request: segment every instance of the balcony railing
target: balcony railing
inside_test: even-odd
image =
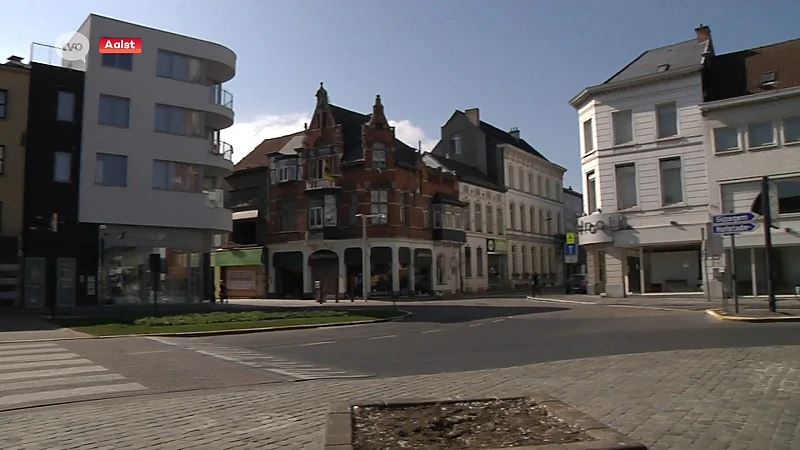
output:
[[[334,179],[316,179],[312,180],[307,180],[305,189],[308,190],[318,189],[322,189],[339,188]]]
[[[209,208],[226,208],[230,209],[229,201],[229,196],[225,193],[223,189],[218,189],[214,190],[206,191],[204,193],[206,196],[206,206]]]
[[[226,142],[219,140],[214,140],[210,142],[211,146],[210,152],[215,155],[221,156],[227,160],[232,161],[233,151],[232,145]]]
[[[227,108],[233,110],[233,104],[234,98],[232,94],[228,91],[220,88],[221,89],[215,89],[213,93],[213,100],[214,102]]]

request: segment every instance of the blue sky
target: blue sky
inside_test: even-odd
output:
[[[800,0],[611,0],[607,1],[537,0],[259,0],[198,0],[74,1],[27,0],[3,5],[4,25],[0,57],[16,54],[28,58],[30,41],[51,42],[63,32],[75,30],[90,12],[219,42],[238,53],[237,77],[226,87],[234,94],[237,123],[223,137],[234,145],[238,160],[263,139],[299,130],[312,111],[319,82],[323,80],[334,104],[369,113],[375,94],[381,94],[389,119],[397,121],[398,136],[414,146],[421,139],[426,149],[438,140],[439,130],[455,109],[480,107],[482,119],[502,129],[518,126],[523,137],[553,161],[568,168],[565,185],[580,186],[577,114],[566,101],[584,87],[600,83],[645,50],[692,38],[698,23],[710,24],[718,54],[799,37]]]

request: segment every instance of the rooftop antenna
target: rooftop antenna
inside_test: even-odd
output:
[[[421,140],[419,140],[418,143],[418,151],[421,155],[422,152],[422,149]]]

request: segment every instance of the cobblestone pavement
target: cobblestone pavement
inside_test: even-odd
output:
[[[381,379],[314,381],[232,389],[207,390],[189,393],[152,395],[0,413],[0,449],[215,449],[256,448],[320,449],[322,440],[322,429],[328,402],[340,399],[474,395],[500,395],[535,388],[551,394],[657,450],[680,450],[755,449],[784,450],[800,448],[800,347],[765,347],[757,348],[668,352],[604,357],[471,372]]]

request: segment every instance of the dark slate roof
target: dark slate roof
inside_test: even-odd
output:
[[[488,123],[481,120],[480,123],[480,127],[487,137],[497,142],[512,145],[525,151],[533,155],[541,158],[547,161],[550,161],[522,138],[516,138],[507,132],[500,129]]]
[[[610,78],[603,84],[628,80],[658,73],[659,65],[669,64],[667,71],[672,71],[696,66],[699,70],[702,60],[702,56],[706,49],[707,42],[699,42],[696,38],[663,47],[647,50]]]
[[[475,167],[446,157],[441,155],[437,155],[432,153],[426,153],[447,169],[454,171],[457,175],[459,181],[475,185],[502,192],[507,190],[503,187],[499,186],[491,181],[488,176]]]
[[[366,115],[344,108],[329,103],[330,110],[336,123],[342,126],[343,139],[345,143],[345,147],[342,162],[346,163],[363,159],[363,148],[361,139],[362,131],[361,126],[370,120],[370,115]],[[418,155],[417,151],[410,146],[395,138],[394,142],[395,152],[395,160],[398,165],[405,166],[412,168],[416,167],[416,163]]]
[[[711,63],[711,67],[705,80],[707,95],[706,101],[719,100],[764,92],[773,92],[777,90],[791,88],[800,86],[800,38],[765,46],[716,56]],[[775,72],[775,85],[767,86],[762,85],[762,77],[765,72]]]

